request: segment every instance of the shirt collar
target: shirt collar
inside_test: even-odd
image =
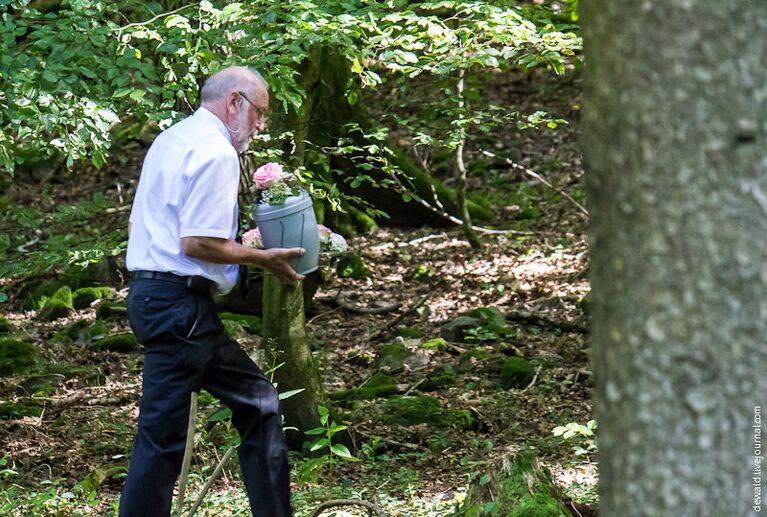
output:
[[[204,122],[212,125],[216,127],[216,129],[224,135],[231,144],[232,142],[231,135],[229,131],[223,121],[210,111],[204,107],[200,107],[199,109],[195,111],[194,116],[199,118]]]

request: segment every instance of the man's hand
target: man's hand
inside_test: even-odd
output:
[[[243,246],[232,240],[212,237],[183,237],[182,242],[182,250],[185,255],[204,261],[221,264],[250,264],[264,269],[275,275],[282,283],[292,285],[296,282],[304,279],[304,275],[297,273],[290,264],[289,260],[304,254],[304,248],[288,248],[254,249]]]
[[[262,250],[265,255],[264,262],[259,266],[275,275],[281,283],[292,285],[296,282],[304,279],[304,275],[297,273],[292,267],[289,262],[290,259],[303,255],[305,251],[303,248],[271,248],[273,249]]]

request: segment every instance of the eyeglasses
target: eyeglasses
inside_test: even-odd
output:
[[[253,106],[258,116],[265,119],[268,114],[268,110],[265,109],[258,106],[250,100],[246,94],[241,91],[238,91],[238,94],[244,98],[251,106]]]

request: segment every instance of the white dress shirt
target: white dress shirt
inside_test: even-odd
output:
[[[234,286],[237,276],[237,265],[209,263],[184,255],[181,248],[181,237],[214,237],[232,239],[236,237],[238,217],[238,198],[240,172],[238,155],[231,142],[229,132],[221,120],[205,108],[200,108],[192,115],[170,127],[156,138],[146,154],[129,221],[132,226],[128,244],[126,264],[129,271],[142,270],[168,272],[183,276],[198,275],[217,282],[219,292],[228,292]]]

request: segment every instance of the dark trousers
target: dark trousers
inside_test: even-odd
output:
[[[193,291],[181,284],[159,279],[139,279],[133,281],[128,298],[128,315],[131,327],[145,350],[143,386],[137,435],[134,442],[129,471],[121,499],[119,515],[123,517],[169,516],[174,483],[179,474],[184,451],[191,393],[204,388],[232,409],[232,421],[240,435],[239,460],[253,515],[259,517],[282,517],[291,515],[287,455],[277,392],[267,378],[236,342],[227,336],[215,310],[214,302],[209,294]]]

